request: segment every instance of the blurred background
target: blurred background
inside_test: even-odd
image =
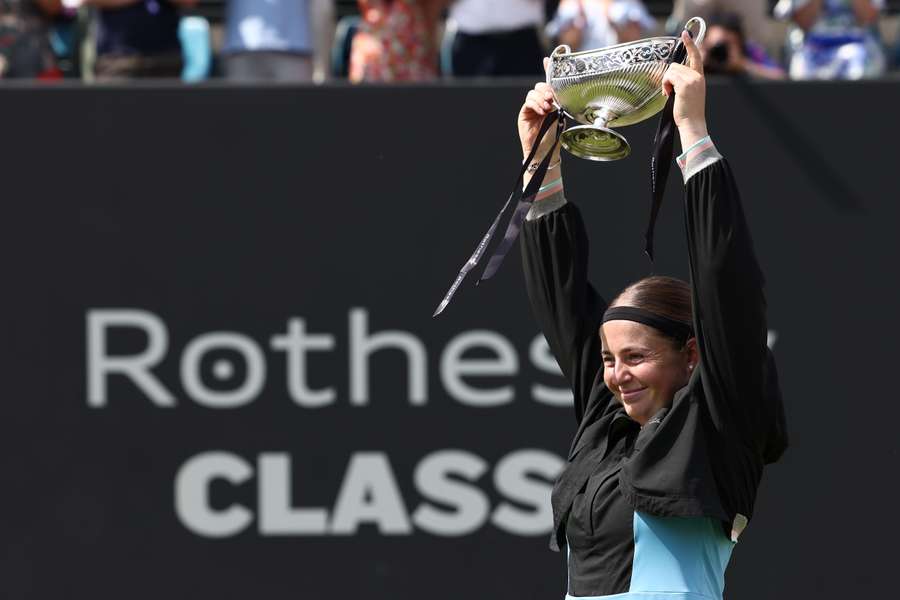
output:
[[[857,79],[887,76],[899,67],[898,30],[900,3],[895,0],[681,0],[671,2],[652,0],[530,0],[485,2],[470,0],[5,0],[0,3],[0,77],[18,79],[108,81],[142,78],[178,78],[193,82],[201,80],[311,82],[346,80],[353,82],[417,82],[444,78],[538,75],[531,56],[563,43],[575,49],[589,49],[677,31],[688,17],[698,15],[708,19],[714,27],[706,44],[708,65],[712,70],[768,79]]]
[[[891,596],[899,525],[891,512],[900,502],[895,384],[898,327],[896,162],[900,8],[899,0],[560,0],[0,0],[0,274],[0,468],[5,491],[0,496],[0,599],[351,599],[562,599],[566,588],[564,557],[549,550],[549,494],[573,436],[572,399],[529,311],[515,251],[494,279],[477,288],[468,280],[439,319],[431,314],[507,195],[521,161],[515,118],[526,92],[543,77],[541,60],[557,43],[585,49],[678,32],[688,18],[700,14],[711,25],[704,44],[710,132],[736,173],[767,284],[769,340],[779,364],[792,442],[784,459],[767,469],[756,510],[727,570],[726,599],[840,600]],[[655,263],[642,254],[654,118],[621,130],[634,149],[629,159],[603,165],[564,155],[567,197],[582,207],[592,240],[591,279],[606,298],[651,272],[687,277],[679,176],[673,172],[657,229]]]

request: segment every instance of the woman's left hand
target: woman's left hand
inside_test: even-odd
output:
[[[688,65],[672,64],[664,76],[662,84],[663,92],[667,97],[674,91],[676,95],[673,111],[674,121],[679,130],[683,146],[688,145],[708,135],[706,126],[705,107],[706,85],[704,76],[702,55],[688,32],[682,32],[682,39],[687,51]]]

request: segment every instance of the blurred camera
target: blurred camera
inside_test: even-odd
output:
[[[711,72],[725,72],[729,63],[729,47],[727,43],[723,41],[715,44],[708,49],[706,53],[705,68]]]

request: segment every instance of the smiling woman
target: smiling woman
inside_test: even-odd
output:
[[[600,332],[605,384],[623,405],[629,417],[643,425],[668,404],[677,390],[686,385],[699,358],[696,340],[692,335],[690,286],[686,283],[672,277],[654,276],[643,279],[628,287],[613,302],[605,314]]]
[[[758,265],[733,174],[706,132],[703,62],[693,41],[684,35],[691,66],[672,64],[663,81],[665,95],[675,94],[673,113],[684,151],[677,161],[684,175],[686,234],[692,284],[655,276],[632,284],[609,305],[587,280],[588,239],[579,209],[564,196],[561,166],[556,156],[522,229],[522,251],[526,284],[535,316],[574,393],[577,428],[566,465],[551,494],[554,522],[551,548],[568,547],[568,598],[635,600],[722,600],[724,575],[734,545],[752,514],[764,466],[778,459],[787,446],[783,410],[773,359],[766,347],[766,307],[761,269]],[[552,90],[540,82],[528,95],[519,113],[519,133],[526,156],[537,136],[538,126],[552,109]]]

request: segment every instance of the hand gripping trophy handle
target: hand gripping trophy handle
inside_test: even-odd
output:
[[[610,161],[622,159],[630,154],[630,146],[625,137],[609,127],[630,125],[645,120],[659,112],[666,102],[661,89],[663,77],[675,54],[680,41],[679,37],[656,37],[594,50],[573,53],[568,45],[560,45],[552,51],[547,71],[547,82],[553,90],[556,104],[568,118],[583,124],[568,128],[562,135],[561,144],[572,154],[589,160]],[[697,16],[685,23],[685,30],[689,31],[698,45],[702,44],[706,31],[706,22]]]

